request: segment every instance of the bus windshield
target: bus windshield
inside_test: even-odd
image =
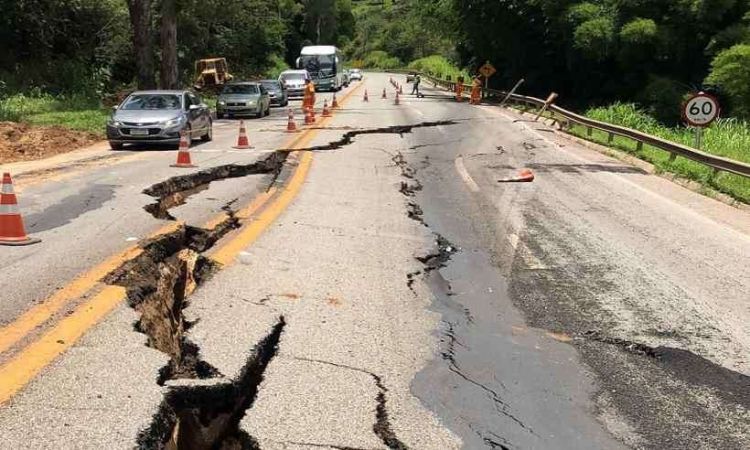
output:
[[[335,71],[335,55],[308,55],[306,56],[301,56],[300,61],[300,68],[306,69],[312,76],[332,76]]]

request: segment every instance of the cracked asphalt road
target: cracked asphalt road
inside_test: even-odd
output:
[[[129,297],[0,409],[1,448],[107,449],[619,449],[750,448],[749,315],[750,277],[745,264],[750,251],[750,216],[572,143],[507,111],[455,103],[434,89],[424,100],[405,95],[399,107],[375,94],[388,84],[387,75],[371,74],[332,120],[298,144],[310,152],[276,158],[289,144],[285,111],[277,110],[267,119],[247,121],[254,151],[232,151],[236,122],[218,121],[214,142],[195,147],[194,157],[205,174],[174,179],[184,173],[168,167],[174,151],[136,152],[48,169],[43,162],[17,177],[22,207],[42,245],[8,250],[0,277],[5,299],[0,304],[0,322],[13,325],[21,314],[95,264],[170,224],[177,227],[111,276]],[[497,183],[525,166],[537,173],[534,184]],[[34,330],[0,356],[0,365],[12,362],[16,350],[42,333]],[[274,205],[296,184],[300,191],[284,210]],[[262,234],[252,228],[276,209],[280,210]],[[368,104],[360,99],[364,87],[371,93]]]

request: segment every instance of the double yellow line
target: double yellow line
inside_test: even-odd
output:
[[[87,331],[105,317],[126,298],[126,291],[124,287],[100,284],[101,279],[117,268],[140,255],[143,250],[137,245],[111,257],[82,274],[47,299],[28,310],[11,323],[0,329],[0,355],[11,349],[39,329],[66,306],[88,293],[96,292],[93,297],[76,307],[72,313],[61,319],[34,341],[17,351],[13,357],[0,367],[0,404],[5,403],[57,357],[69,348]],[[252,220],[212,253],[211,258],[224,266],[231,264],[239,252],[253,243],[291,203],[300,191],[311,166],[313,156],[312,152],[293,152],[288,161],[297,162],[297,168],[283,188],[274,187],[260,195],[235,215],[241,220]],[[317,133],[317,129],[307,129],[290,141],[285,147],[293,150],[306,147]],[[181,224],[173,222],[153,233],[152,238],[176,230]],[[223,214],[210,220],[206,227],[211,229],[227,217]],[[340,99],[341,105],[360,88],[360,84]],[[320,126],[326,125],[331,118],[321,118]]]

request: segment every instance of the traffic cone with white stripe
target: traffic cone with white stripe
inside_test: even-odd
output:
[[[322,115],[324,117],[332,117],[332,115],[328,107],[327,99],[325,99],[324,102],[323,110]]]
[[[2,180],[2,188],[0,194],[0,245],[19,246],[28,245],[40,242],[40,239],[32,238],[26,235],[23,221],[18,207],[17,200],[13,187],[11,177],[9,173],[4,173]]]
[[[240,124],[239,134],[238,138],[237,145],[232,148],[239,149],[250,149],[251,147],[247,134],[244,122],[245,121],[241,119]]]
[[[289,133],[296,133],[298,130],[296,124],[294,120],[294,115],[293,110],[289,107],[288,114],[288,121],[287,130],[285,130]]]
[[[336,95],[334,92],[333,97],[332,104],[332,108],[335,109],[339,108],[339,104],[338,104]]]
[[[364,102],[369,102],[368,95],[368,93],[366,89],[365,88],[363,99]]]
[[[179,150],[178,148],[177,160],[175,164],[169,165],[172,167],[186,168],[190,168],[197,167],[196,165],[192,164],[190,155],[189,146],[186,135],[184,130],[180,132]]]
[[[310,125],[313,123],[312,119],[311,110],[309,107],[305,107],[304,110],[304,124],[306,125]]]

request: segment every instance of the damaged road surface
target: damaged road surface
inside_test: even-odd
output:
[[[0,380],[9,386],[25,372],[8,370],[22,361],[38,372],[0,406],[1,448],[26,449],[261,450],[642,449],[750,449],[750,311],[750,281],[744,262],[750,251],[750,221],[744,213],[562,139],[548,130],[541,133],[510,110],[460,103],[434,88],[421,100],[406,94],[398,106],[390,100],[362,102],[363,88],[372,93],[388,88],[390,75],[370,74],[360,85],[337,98],[343,107],[305,132],[287,136],[285,110],[247,124],[255,149],[233,150],[237,122],[219,120],[214,142],[194,147],[195,171],[169,169],[173,154],[136,155],[116,166],[59,175],[80,188],[66,189],[53,179],[19,187],[43,244],[8,251],[10,266],[0,277],[9,295],[7,324],[24,311],[21,305],[56,295],[58,309],[26,320],[40,323],[15,341],[5,328],[0,339]],[[533,183],[497,183],[524,168],[533,170]],[[79,275],[98,262],[102,266],[90,276]],[[35,267],[45,267],[36,282],[30,274]],[[58,277],[76,283],[56,285]]]

